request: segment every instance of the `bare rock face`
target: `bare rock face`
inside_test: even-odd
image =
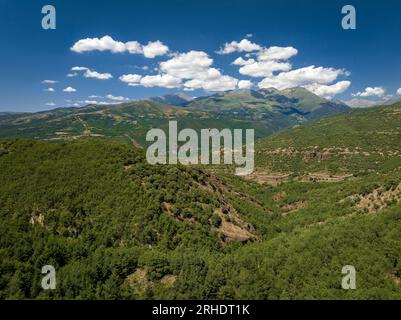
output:
[[[322,161],[327,160],[334,156],[335,154],[331,152],[326,151],[322,152],[310,151],[305,151],[303,157],[304,161],[310,161],[314,159],[315,159],[318,161]]]
[[[335,155],[334,153],[328,152],[327,151],[325,152],[317,153],[317,160],[320,161],[328,160],[329,159]]]
[[[304,153],[303,160],[305,161],[309,161],[315,158],[316,156],[316,152],[314,151],[307,151],[305,152]]]

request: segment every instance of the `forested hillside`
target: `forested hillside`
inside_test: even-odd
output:
[[[348,113],[337,115],[296,126],[289,130],[274,134],[265,139],[259,140],[256,149],[257,166],[264,170],[285,172],[300,176],[320,171],[335,175],[338,174],[358,176],[374,173],[385,173],[391,170],[398,170],[401,165],[401,103],[385,106],[362,110],[354,110]]]
[[[176,299],[249,299],[363,298],[372,299],[401,298],[401,257],[400,174],[397,170],[380,175],[373,173],[358,179],[335,182],[291,181],[274,186],[236,177],[226,173],[211,174],[200,168],[173,166],[151,166],[146,163],[141,150],[113,142],[101,141],[83,141],[54,143],[25,140],[2,140],[0,150],[0,211],[2,222],[0,226],[0,298],[117,299],[159,298]],[[40,286],[42,265],[54,265],[57,271],[57,289],[44,291]],[[357,271],[357,290],[341,290],[342,267],[348,264],[354,265]]]
[[[134,150],[126,145],[100,141],[54,144],[21,140],[2,142],[0,150],[1,184],[0,200],[1,212],[1,263],[0,298],[24,298],[41,297],[44,293],[38,285],[41,267],[45,264],[54,265],[59,273],[59,286],[53,297],[64,298],[106,298],[184,295],[197,294],[187,290],[187,286],[198,285],[196,280],[182,270],[190,269],[194,273],[197,264],[203,265],[209,258],[216,257],[224,251],[230,242],[248,242],[257,240],[259,231],[242,219],[238,213],[225,198],[221,182],[196,169],[173,166],[151,166],[147,164],[141,150]],[[149,290],[142,292],[145,287],[136,276],[142,269],[149,278]],[[169,283],[176,280],[181,289],[171,290]]]

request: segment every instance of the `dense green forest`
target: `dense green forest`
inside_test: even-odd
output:
[[[149,165],[144,158],[144,150],[110,139],[96,138],[57,143],[18,138],[0,140],[0,299],[310,299],[401,299],[401,158],[400,154],[401,118],[401,103],[390,106],[354,111],[301,125],[259,141],[256,145],[256,171],[246,179],[230,174],[230,168],[170,165]],[[41,286],[41,267],[52,264],[56,270],[57,285],[55,290],[43,290]],[[342,290],[342,267],[346,265],[353,265],[357,272],[355,290]]]
[[[396,199],[388,200],[383,208],[377,208],[377,213],[357,208],[353,194],[367,194],[380,186],[392,191],[401,179],[399,173],[367,176],[364,180],[324,183],[292,181],[278,186],[263,185],[221,172],[218,177],[201,169],[177,166],[150,166],[144,160],[143,151],[116,142],[98,141],[69,142],[56,144],[26,140],[3,140],[0,149],[1,184],[0,201],[2,223],[0,227],[0,298],[5,299],[37,298],[78,299],[141,299],[156,298],[179,299],[227,299],[364,298],[375,299],[400,298],[401,252],[401,214]],[[341,267],[351,263],[357,270],[357,290],[341,290]],[[54,265],[57,272],[57,290],[43,290],[40,285],[42,265]],[[304,203],[297,209],[294,204]]]

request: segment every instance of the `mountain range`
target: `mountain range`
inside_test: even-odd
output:
[[[344,102],[349,106],[353,108],[368,108],[383,105],[390,105],[399,102],[401,102],[401,95],[398,94],[393,96],[381,98],[371,99],[357,97],[347,101]]]
[[[155,97],[145,100],[106,105],[89,105],[79,108],[58,108],[53,110],[34,113],[10,114],[5,113],[0,115],[0,137],[26,137],[51,141],[72,140],[80,138],[103,137],[131,143],[137,146],[146,146],[145,136],[148,130],[155,127],[166,129],[168,120],[177,120],[180,128],[192,128],[198,130],[202,128],[232,129],[237,128],[241,129],[254,128],[256,138],[260,138],[281,130],[286,129],[309,120],[317,119],[338,113],[350,111],[349,107],[340,102],[330,101],[317,96],[303,88],[294,88],[281,91],[272,89],[229,91],[208,96],[191,99],[183,94]]]

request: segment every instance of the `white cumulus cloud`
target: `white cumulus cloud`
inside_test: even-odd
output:
[[[266,88],[273,87],[280,90],[299,86],[304,87],[312,91],[321,96],[329,98],[341,93],[348,89],[351,83],[350,81],[338,81],[338,77],[343,76],[349,76],[350,74],[344,70],[332,68],[310,66],[297,69],[293,69],[290,59],[298,54],[298,50],[291,46],[284,47],[278,46],[265,47],[255,43],[251,43],[249,40],[245,39],[240,42],[233,41],[224,45],[218,52],[220,54],[227,54],[235,52],[246,52],[243,57],[238,57],[231,64],[239,66],[239,73],[248,76],[256,78],[264,78],[257,84],[261,88]]]
[[[43,80],[42,83],[45,84],[54,84],[58,82],[59,81],[51,80]]]
[[[154,42],[150,42],[142,47],[143,51],[143,55],[147,58],[153,58],[157,56],[161,56],[166,54],[169,50],[169,48],[161,42],[157,40],[157,41]]]
[[[356,94],[352,94],[352,96],[357,97],[382,97],[385,93],[385,89],[382,87],[366,87],[364,91],[355,93]]]
[[[129,41],[125,43],[125,47],[126,51],[127,51],[131,54],[142,54],[143,51],[142,46],[138,41]]]
[[[396,93],[397,95],[401,95],[401,88],[399,88]]]
[[[257,54],[258,58],[259,61],[274,60],[287,60],[296,55],[297,55],[298,51],[298,50],[292,47],[285,47],[271,46],[273,47],[265,48],[262,50]]]
[[[153,58],[157,56],[162,56],[169,52],[169,48],[160,41],[158,40],[153,42],[149,41],[147,45],[142,45],[137,41],[133,41],[123,42],[114,40],[111,36],[107,35],[100,38],[89,38],[81,39],[74,44],[70,49],[75,52],[80,53],[95,51],[109,51],[113,53],[122,53],[127,52],[131,54],[142,54],[148,58]]]
[[[105,96],[107,97],[105,98],[116,101],[121,101],[128,100],[128,98],[121,96],[115,96],[111,94],[109,94]]]
[[[87,104],[92,105],[108,105],[117,104],[120,102],[110,102],[104,101],[90,100],[86,100],[84,101],[80,101],[80,103],[83,103],[89,105]]]
[[[55,89],[50,87],[50,88],[45,89],[44,91],[49,92],[55,92]]]
[[[231,63],[234,65],[238,65],[242,66],[252,64],[256,62],[254,59],[250,59],[246,60],[241,57],[239,57]]]
[[[70,86],[66,87],[64,90],[63,88],[63,92],[71,93],[74,92],[78,91],[74,88]]]
[[[213,59],[209,58],[208,54],[202,51],[190,51],[186,53],[181,53],[166,61],[160,62],[160,70],[165,73],[169,74],[175,77],[183,79],[195,78],[200,73],[204,73],[213,63]]]
[[[126,74],[119,77],[121,81],[126,83],[131,86],[136,86],[141,85],[145,87],[155,87],[176,88],[181,85],[181,79],[168,74],[148,75],[144,76],[137,74]]]
[[[187,90],[203,89],[209,91],[222,91],[236,89],[238,80],[230,76],[222,75],[218,69],[211,67],[214,60],[210,58],[207,53],[200,51],[190,51],[185,53],[175,53],[170,59],[159,63],[159,68],[156,68],[159,74],[142,76],[138,74],[126,74],[119,77],[120,80],[127,83],[131,86],[157,87],[172,88],[177,88],[182,87]]]
[[[298,50],[292,47],[281,47],[275,46],[267,48],[259,46],[259,51],[252,55],[256,55],[256,60],[252,58],[246,60],[241,57],[237,58],[232,64],[241,66],[239,70],[241,74],[253,77],[271,77],[275,71],[287,71],[291,70],[292,66],[287,60],[294,56],[298,53]]]
[[[71,48],[72,51],[79,53],[94,51],[110,51],[114,53],[121,53],[127,50],[124,42],[116,41],[111,37],[107,35],[100,38],[90,38],[82,39],[76,42]]]
[[[169,75],[184,82],[184,89],[187,90],[203,89],[207,91],[221,91],[232,90],[236,88],[238,83],[238,79],[226,75],[222,75],[218,69],[211,67],[214,61],[208,55],[208,54],[202,51],[189,51],[189,52],[177,54],[169,60],[160,63],[159,68],[162,73]]]
[[[176,88],[180,86],[181,85],[181,81],[180,79],[175,77],[168,74],[163,74],[161,75],[149,75],[144,77],[140,79],[140,84],[146,87],[157,87],[172,88]]]
[[[239,73],[245,75],[253,77],[268,77],[272,76],[274,71],[287,71],[291,69],[291,64],[287,62],[283,62],[272,60],[268,61],[256,61],[252,63],[247,64],[243,66],[239,69]]]
[[[75,66],[71,68],[71,71],[85,71],[89,69],[87,67]]]
[[[225,75],[221,75],[219,72],[219,76],[215,76],[210,78],[196,78],[188,81],[183,84],[187,90],[202,89],[209,91],[224,91],[237,89],[238,79]]]
[[[329,98],[329,99],[335,96],[336,95],[340,94],[347,90],[351,84],[351,82],[349,81],[340,81],[336,83],[331,85],[323,85],[315,83],[303,86],[307,89],[317,95],[325,98]]]
[[[338,77],[350,75],[345,70],[325,67],[310,66],[292,70],[292,65],[289,60],[298,54],[298,50],[292,46],[282,47],[277,46],[265,47],[252,42],[244,38],[241,42],[234,41],[227,43],[219,50],[218,54],[227,54],[235,52],[243,52],[244,56],[235,59],[231,64],[239,66],[238,72],[242,75],[257,78],[264,78],[257,84],[261,88],[275,87],[280,90],[288,88],[302,86],[321,96],[330,98],[347,90],[352,82],[348,81],[339,81]],[[154,75],[124,74],[118,78],[131,86],[136,86],[174,88],[181,88],[185,90],[191,90],[202,89],[206,91],[222,91],[238,89],[250,89],[254,84],[251,80],[238,79],[230,75],[223,74],[221,70],[213,66],[214,61],[206,52],[193,50],[183,53],[172,53],[169,59],[158,63],[158,67],[151,68],[158,73]],[[157,41],[144,46],[136,42],[129,42],[131,52],[141,50],[145,56],[150,57],[167,53],[168,49],[161,42]]]
[[[247,39],[244,39],[239,42],[235,41],[233,41],[229,43],[225,43],[223,48],[220,49],[216,52],[219,54],[229,54],[235,52],[250,52],[260,50],[263,48],[260,45],[253,43]]]
[[[113,78],[113,76],[109,73],[100,73],[94,70],[92,70],[86,67],[82,67],[76,66],[71,68],[72,71],[85,71],[83,75],[86,78],[93,78],[101,80],[107,80]]]
[[[84,76],[86,78],[93,78],[101,80],[107,80],[113,78],[113,76],[109,73],[100,73],[96,71],[92,70],[94,71],[88,69],[88,70],[85,71]]]
[[[335,81],[339,76],[343,75],[347,75],[347,72],[341,69],[318,67],[312,66],[296,69],[286,72],[281,72],[276,76],[268,77],[262,80],[259,84],[259,88],[266,88],[273,87],[280,90],[293,87],[303,86],[315,84],[324,84],[328,85]]]
[[[140,81],[142,77],[141,75],[137,74],[126,74],[119,77],[119,79],[123,82],[130,84],[138,84]]]
[[[238,88],[241,89],[250,89],[252,87],[253,83],[251,81],[247,80],[240,80],[238,83]]]

